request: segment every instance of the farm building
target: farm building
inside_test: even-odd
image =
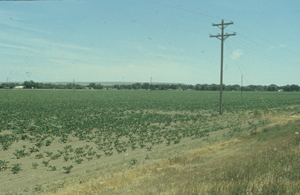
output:
[[[23,86],[15,86],[14,89],[23,89],[25,87]]]

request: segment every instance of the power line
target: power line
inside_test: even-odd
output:
[[[158,27],[169,28],[183,31],[188,32],[196,33],[199,32],[199,25],[194,25],[180,22],[171,20],[168,20],[156,17],[147,16],[139,14],[128,12],[122,10],[118,10],[110,8],[104,8],[91,5],[81,2],[81,8],[85,6],[88,7],[95,9],[95,8],[104,10],[104,12],[99,12],[99,10],[93,11],[95,10],[90,10],[86,13],[85,11],[67,7],[68,6],[49,6],[49,5],[46,7],[51,7],[55,9],[61,10],[63,11],[64,9],[76,13],[95,16],[99,17],[99,15],[116,20],[125,21],[133,23],[138,23],[150,25]],[[123,15],[109,14],[107,12],[108,10],[117,13],[121,14]],[[201,28],[205,28],[207,27],[201,26]],[[38,5],[41,6],[45,6],[43,5]],[[134,19],[131,17],[135,17]]]
[[[151,0],[146,0],[157,4],[158,4],[172,8],[187,12],[188,12],[199,15],[205,16],[207,17],[220,19],[220,18],[212,16],[198,12],[193,11],[186,9],[170,5],[158,2]]]
[[[240,61],[238,60],[240,59],[235,59],[237,60],[234,60],[236,64],[243,75],[245,73],[248,78],[248,79],[245,77],[246,82],[249,84],[253,83],[250,77]],[[224,42],[227,44],[225,44],[228,49],[230,53],[233,53],[233,51],[230,46],[228,42],[226,41]],[[248,80],[249,78],[250,82]]]
[[[253,35],[263,41],[267,43],[269,43],[273,45],[277,45],[279,44],[275,42],[267,39],[260,35],[256,33],[251,31],[252,30],[249,30],[246,28],[238,24],[236,25],[237,27],[238,28],[247,33],[249,33]],[[299,57],[299,53],[292,51],[288,50],[290,49],[283,48],[281,49],[288,51],[286,52],[290,52],[286,54],[288,54],[292,53],[298,57]],[[248,39],[250,41],[258,45],[261,45],[259,44],[254,41]],[[244,37],[246,39],[248,38]]]
[[[272,60],[276,59],[277,61],[281,61],[285,63],[287,63],[285,62],[287,61],[282,58],[276,55],[271,53],[267,53],[266,51],[262,50],[261,50],[258,48],[257,47],[253,48],[247,44],[241,44],[240,41],[232,40],[232,45],[236,45],[235,46],[247,51],[248,52],[254,54],[258,56],[260,56],[266,59]]]
[[[189,17],[178,14],[176,14],[173,12],[168,12],[164,10],[163,11],[161,10],[154,9],[149,7],[149,6],[147,7],[130,3],[126,0],[125,1],[123,0],[114,0],[117,1],[122,2],[136,7],[145,9],[150,10],[154,10],[152,11],[164,13],[170,15],[179,17],[190,20],[193,19],[191,20],[201,21],[206,23],[210,23],[209,21],[205,20],[203,20],[196,18]],[[153,2],[155,1],[150,1],[148,2],[155,3]],[[205,26],[200,26],[206,28],[208,27]],[[156,3],[160,4],[162,3],[155,2]]]
[[[284,55],[280,52],[278,52],[272,49],[268,49],[264,47],[264,46],[260,44],[255,42],[255,41],[248,39],[248,38],[241,35],[241,37],[242,37],[251,43],[256,45],[260,47],[262,50],[263,48],[264,53],[268,52],[269,54],[273,56],[273,55],[277,57],[278,58],[283,59],[281,58],[286,58],[288,57],[286,56],[290,54],[285,55]],[[290,55],[289,61],[291,58],[295,58],[295,57]]]

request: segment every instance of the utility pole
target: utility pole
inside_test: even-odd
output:
[[[216,26],[220,28],[221,30],[221,36],[220,34],[216,35],[210,35],[211,39],[212,38],[214,37],[219,39],[220,41],[221,39],[221,62],[220,79],[220,100],[219,113],[221,116],[222,112],[222,100],[223,82],[223,44],[224,40],[225,40],[230,36],[235,36],[236,34],[237,33],[230,34],[226,33],[225,35],[224,33],[224,29],[229,25],[233,24],[233,22],[225,23],[224,22],[223,18],[221,24],[212,24],[212,26]]]
[[[241,75],[241,95],[242,93],[243,81],[243,75]]]
[[[152,77],[151,75],[150,82],[150,94],[151,92],[152,81]]]
[[[73,91],[75,90],[74,83],[75,85],[75,80],[73,78]]]

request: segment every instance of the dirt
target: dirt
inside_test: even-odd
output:
[[[17,174],[13,174],[10,168],[7,170],[1,171],[0,182],[0,195],[10,193],[14,193],[16,192],[24,194],[31,194],[35,191],[41,191],[41,186],[53,184],[57,186],[64,181],[66,177],[70,178],[95,170],[107,167],[113,164],[117,164],[123,161],[130,163],[132,159],[136,159],[138,163],[142,163],[146,162],[145,157],[150,156],[154,159],[165,158],[184,153],[188,149],[193,148],[204,141],[201,139],[193,139],[187,138],[181,139],[180,143],[166,146],[165,142],[158,145],[154,145],[152,150],[150,152],[145,148],[141,149],[139,148],[133,151],[130,148],[125,152],[119,154],[113,149],[114,154],[112,156],[106,157],[103,153],[103,151],[99,152],[96,143],[84,141],[79,141],[77,138],[69,137],[71,141],[69,141],[65,144],[59,143],[57,139],[52,141],[51,146],[42,146],[39,152],[35,152],[28,156],[18,159],[16,157],[13,153],[18,149],[25,149],[25,152],[29,152],[30,147],[34,146],[34,143],[30,143],[29,141],[20,141],[14,144],[6,151],[0,151],[0,160],[6,160],[10,162],[8,164],[9,168],[12,164],[21,163],[21,171]],[[89,144],[97,154],[102,154],[102,155],[98,160],[94,155],[92,160],[88,161],[85,157],[81,165],[74,163],[74,160],[64,161],[63,156],[55,160],[50,160],[48,167],[44,167],[43,161],[49,160],[49,157],[46,157],[45,151],[53,152],[53,154],[57,154],[58,150],[62,150],[67,145],[72,145],[73,148],[83,147]],[[231,115],[225,115],[215,119],[212,121],[216,121],[220,124],[225,124],[229,120],[236,120],[240,117]],[[231,130],[228,128],[209,133],[209,137],[215,137],[223,134]],[[71,165],[75,166],[68,175],[63,168]],[[246,129],[248,117],[245,117],[242,127]],[[40,153],[44,154],[44,158],[40,159],[36,159],[35,156]],[[34,169],[31,163],[38,163],[38,168]],[[52,172],[50,166],[57,166],[57,170]]]
[[[124,161],[129,161],[132,159],[136,159],[140,162],[145,159],[147,155],[155,156],[155,153],[161,153],[164,151],[169,151],[168,155],[173,155],[170,151],[179,152],[173,149],[184,147],[193,143],[201,141],[201,139],[192,140],[189,138],[181,139],[180,143],[168,146],[164,143],[153,146],[152,151],[148,151],[146,148],[133,150],[129,149],[125,152],[118,154],[115,150],[112,156],[107,157],[101,152],[102,156],[98,159],[94,157],[89,162],[86,158],[81,164],[76,164],[73,160],[65,162],[62,157],[55,160],[50,160],[49,164],[47,168],[42,162],[50,159],[44,151],[54,152],[52,154],[58,154],[57,150],[63,150],[63,147],[67,145],[72,145],[73,148],[83,147],[87,145],[96,149],[96,144],[92,143],[93,142],[79,141],[75,140],[75,138],[71,138],[73,141],[66,144],[59,143],[55,139],[51,145],[52,146],[43,146],[39,152],[35,152],[28,156],[18,159],[13,154],[16,149],[24,149],[23,146],[25,146],[25,152],[29,152],[28,148],[34,146],[34,144],[27,141],[20,141],[16,143],[7,151],[1,151],[1,160],[9,160],[8,166],[9,165],[17,163],[21,163],[21,170],[18,174],[14,174],[9,169],[1,172],[0,183],[0,194],[3,194],[15,192],[32,194],[30,192],[39,190],[39,186],[51,183],[58,183],[64,180],[65,177],[71,177],[79,174],[83,174],[90,170],[101,168]],[[229,131],[228,129],[211,133],[210,136],[215,136],[223,133]],[[74,166],[70,173],[66,174],[63,168],[72,165]],[[34,155],[43,153],[44,158],[40,159],[36,159]],[[57,166],[57,170],[52,172],[49,166]],[[38,169],[33,169],[32,163],[38,163]]]

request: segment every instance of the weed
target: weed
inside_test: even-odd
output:
[[[34,157],[37,159],[40,159],[44,157],[42,153],[38,154]]]
[[[37,169],[38,167],[38,163],[32,163],[32,165],[33,169]]]
[[[44,191],[41,185],[37,185],[34,187],[34,191],[37,192],[44,192]]]
[[[69,157],[68,156],[64,156],[64,160],[66,163],[69,159]]]
[[[13,173],[14,174],[20,173],[19,172],[23,169],[19,168],[21,167],[19,166],[23,164],[17,163],[16,164],[12,164],[11,167],[12,165],[11,170]]]
[[[40,149],[33,146],[30,148],[29,147],[30,153],[36,152],[40,151],[38,150]]]
[[[150,146],[148,147],[147,148],[148,151],[152,151],[152,146]]]
[[[41,148],[44,144],[44,142],[40,141],[35,144],[38,148]]]
[[[130,160],[130,164],[133,165],[135,165],[137,163],[137,159],[134,158]]]
[[[258,141],[263,141],[269,139],[266,137],[260,137],[259,136]]]
[[[63,169],[64,169],[66,174],[70,173],[72,168],[73,168],[73,165],[67,167],[63,167]]]
[[[52,156],[53,152],[45,151],[43,152],[47,154],[47,158],[48,157]]]
[[[105,151],[107,152],[104,152],[106,156],[110,156],[114,153],[110,151]]]
[[[78,164],[81,164],[83,160],[84,159],[78,159],[74,161]]]
[[[46,168],[49,164],[50,160],[46,161],[43,161],[42,164],[44,164]]]
[[[2,148],[5,152],[6,149],[7,151],[10,146],[10,144],[6,143],[5,142],[2,146]]]
[[[174,142],[174,144],[176,144],[180,143],[180,139],[176,139]]]
[[[257,118],[261,117],[262,114],[259,110],[255,109],[253,113],[253,117]]]
[[[50,146],[52,142],[51,140],[46,140],[45,144],[46,146]]]
[[[65,152],[64,151],[57,150],[60,155],[61,155]]]
[[[5,160],[4,160],[0,160],[0,171],[7,170],[7,164],[10,162]]]
[[[18,159],[19,159],[28,155],[30,154],[26,153],[25,154],[25,149],[21,150],[23,149],[17,149],[15,153],[13,153],[17,158]]]
[[[57,166],[53,166],[49,165],[50,170],[52,171],[56,171],[57,170]]]
[[[145,160],[149,160],[150,159],[148,153],[145,158]]]
[[[61,155],[62,154],[56,154],[50,157],[52,159],[50,160],[55,160],[59,158]]]
[[[300,142],[300,137],[298,132],[295,132],[295,145],[298,145]]]

